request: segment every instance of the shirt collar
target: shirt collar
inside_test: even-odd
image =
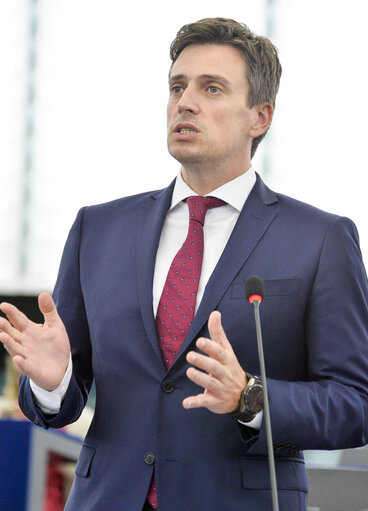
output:
[[[252,166],[246,172],[209,193],[208,195],[213,196],[222,200],[240,212],[252,189],[256,181],[256,176],[254,168]],[[189,196],[197,195],[184,181],[179,171],[174,187],[170,209],[171,210]]]

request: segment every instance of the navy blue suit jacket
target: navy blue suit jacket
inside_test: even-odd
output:
[[[265,281],[265,298],[261,307],[264,344],[281,511],[301,511],[306,509],[307,480],[301,450],[356,447],[368,442],[368,289],[355,226],[350,220],[330,214],[273,192],[257,176],[257,182],[246,202],[227,245],[207,285],[198,311],[174,364],[166,372],[159,348],[152,308],[152,286],[156,252],[164,219],[171,202],[173,183],[166,189],[81,209],[71,230],[64,252],[54,296],[72,343],[73,376],[59,415],[47,417],[34,404],[27,378],[22,378],[20,398],[22,409],[31,420],[45,427],[60,427],[77,419],[83,408],[94,377],[96,385],[96,412],[77,465],[76,476],[66,511],[141,511],[155,468],[159,511],[269,511],[271,507],[265,426],[258,432],[241,425],[228,415],[217,415],[205,409],[184,410],[182,399],[202,391],[185,376],[188,365],[185,356],[200,335],[208,336],[207,321],[212,310],[220,310],[226,333],[243,368],[254,374],[259,373],[253,310],[244,297],[244,281],[252,274],[260,275]],[[169,379],[173,385],[162,385]]]

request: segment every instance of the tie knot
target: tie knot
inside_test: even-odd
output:
[[[199,221],[203,226],[205,219],[206,213],[208,209],[222,206],[228,204],[222,200],[215,197],[207,196],[209,197],[197,196],[191,196],[186,199],[189,210],[189,219]]]

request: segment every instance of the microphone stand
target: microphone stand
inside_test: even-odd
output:
[[[275,465],[274,457],[272,436],[270,416],[268,395],[266,375],[264,357],[259,309],[260,301],[256,299],[251,302],[254,308],[257,342],[261,376],[264,399],[264,414],[265,420],[267,441],[268,455],[272,497],[272,507],[273,511],[279,511],[277,487]]]

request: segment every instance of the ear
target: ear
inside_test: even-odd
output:
[[[253,107],[254,119],[250,132],[251,137],[255,138],[261,135],[266,132],[270,125],[273,115],[274,110],[272,105],[266,102],[264,103],[259,103]]]

